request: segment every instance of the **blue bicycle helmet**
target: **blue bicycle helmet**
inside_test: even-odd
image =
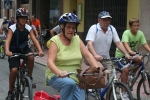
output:
[[[62,15],[59,19],[59,24],[65,24],[69,22],[76,23],[77,27],[80,23],[77,16],[75,14],[71,13],[66,13]]]

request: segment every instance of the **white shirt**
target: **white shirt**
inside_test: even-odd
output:
[[[58,35],[61,31],[61,29],[59,25],[55,26],[53,29]]]
[[[105,34],[102,29],[100,27],[99,23],[96,24],[91,26],[87,34],[86,41],[90,40],[94,42],[93,46],[95,50],[98,54],[104,58],[110,58],[109,52],[111,45],[113,39],[114,43],[120,41],[119,37],[115,28],[111,25],[109,26],[107,31],[106,32]],[[97,34],[96,32],[97,30]]]

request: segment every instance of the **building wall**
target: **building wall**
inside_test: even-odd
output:
[[[139,14],[140,26],[140,30],[143,31],[144,34],[148,42],[149,40],[150,42],[150,0],[140,0],[140,5],[138,6],[140,6],[139,10]]]
[[[12,9],[7,10],[9,9],[4,9],[4,0],[2,0],[0,1],[1,3],[1,18],[6,17],[8,18],[6,19],[10,19],[11,16],[15,17],[15,11],[17,6],[15,5],[17,5],[16,0],[12,0]]]
[[[79,32],[84,32],[84,16],[85,18],[84,14],[85,8],[84,10],[85,6],[84,8],[85,4],[85,0],[77,0],[77,1],[77,16],[79,12],[78,11],[79,10],[78,5],[81,4],[82,5],[81,10],[81,17],[80,24],[78,28],[78,30]],[[83,33],[81,33],[81,34],[82,34]]]
[[[80,20],[80,24],[81,23],[78,28],[78,32],[83,32],[84,30],[84,0],[63,0],[63,13],[72,12],[73,12],[73,9],[76,10],[76,14],[78,17],[78,4],[81,4],[82,6],[82,12],[81,10],[82,14],[81,13],[82,17],[81,19],[83,20]]]
[[[127,14],[127,26],[126,24],[128,30],[129,28],[129,27],[128,23],[129,19],[134,18],[139,18],[139,8],[140,10],[139,5],[139,1],[141,0],[128,0]]]
[[[77,5],[77,0],[63,0],[63,13],[66,13],[73,12],[73,8],[75,11],[77,8],[76,3]]]

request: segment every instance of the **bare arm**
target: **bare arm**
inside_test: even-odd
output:
[[[147,43],[143,45],[146,50],[150,53],[150,48],[148,44]]]
[[[40,57],[41,56],[44,56],[44,54],[41,48],[39,43],[35,37],[34,32],[33,34],[33,30],[31,30],[29,34],[31,39],[32,40],[34,44],[37,48],[39,52]]]
[[[103,69],[103,67],[100,63],[100,67],[98,64],[96,60],[91,53],[90,53],[81,40],[80,39],[80,44],[81,52],[83,56],[90,65],[91,67],[95,67],[98,68],[99,67]]]
[[[118,41],[120,42],[117,42],[115,43],[119,50],[123,53],[125,53],[123,54],[127,57],[129,57],[127,50],[129,50],[125,47],[124,46],[122,43],[123,42]]]
[[[37,26],[39,27],[39,31],[41,35],[41,25]]]
[[[11,56],[12,54],[13,53],[9,51],[10,43],[11,40],[13,35],[12,31],[9,29],[8,28],[8,32],[6,36],[5,45],[4,43],[5,52],[7,56]]]
[[[36,38],[38,38],[38,34],[37,30],[33,30],[36,36]]]
[[[102,61],[103,57],[99,55],[98,55],[93,46],[94,42],[89,40],[87,46],[88,44],[88,49],[90,52],[94,57],[97,61]]]
[[[53,37],[54,36],[54,32],[55,32],[52,28],[50,31],[50,35]]]
[[[50,69],[55,75],[59,75],[61,72],[61,70],[56,66],[54,62],[55,62],[56,57],[58,50],[57,45],[53,42],[51,41],[49,50],[48,51],[48,55],[47,64]]]

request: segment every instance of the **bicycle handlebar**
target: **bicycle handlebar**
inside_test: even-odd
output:
[[[69,75],[77,75],[77,73],[75,72],[68,72],[67,74],[62,77],[69,77]],[[58,76],[57,74],[56,77],[60,78],[59,74]]]
[[[16,53],[12,53],[11,59],[13,57],[20,57],[18,56],[23,57],[25,57],[34,55],[34,57],[39,57],[39,55],[37,54],[33,54],[35,53],[28,54]]]

